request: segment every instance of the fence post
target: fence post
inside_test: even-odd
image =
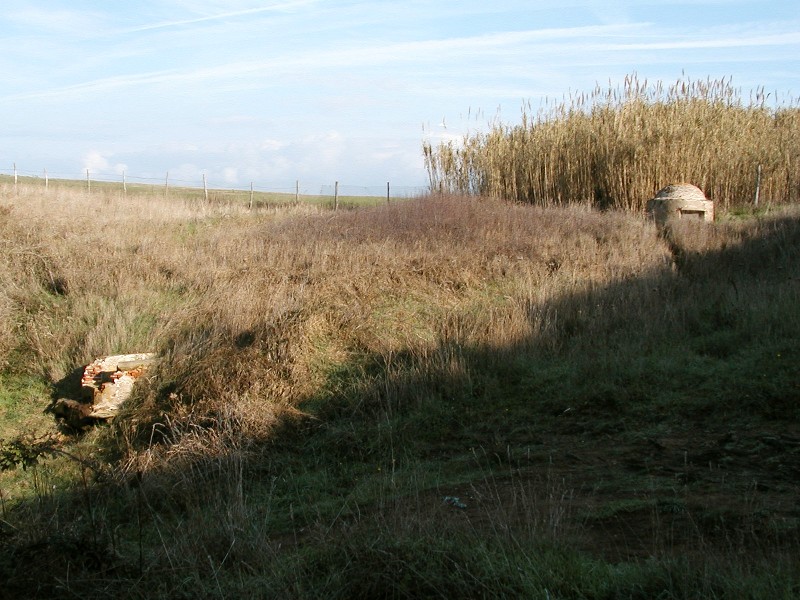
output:
[[[759,205],[760,189],[761,178],[762,168],[762,164],[758,164],[756,172],[756,184],[754,200],[754,205],[756,209]]]
[[[299,180],[296,180],[295,195],[295,203],[299,203]]]
[[[87,193],[91,191],[91,187],[89,170],[87,167],[86,171],[87,187]]]
[[[251,180],[250,187],[250,193],[249,206],[249,210],[252,210],[253,204],[253,193],[254,195],[253,187],[253,183]]]
[[[123,169],[122,175],[123,191],[123,195],[127,195],[126,173]]]
[[[46,192],[48,189],[48,179],[47,170],[45,167],[44,171],[45,187]]]
[[[337,181],[335,182],[334,193],[334,210],[338,212],[339,201],[338,196],[338,192],[339,182]]]
[[[168,196],[168,186],[169,174],[170,173],[166,172],[165,183],[165,190],[164,197],[167,198]]]
[[[14,177],[14,190],[16,194],[17,192],[17,188],[18,180],[16,163],[14,161],[13,165]]]
[[[207,203],[208,201],[208,192],[206,175],[204,172],[202,176],[203,180],[203,185],[205,202]]]
[[[390,202],[390,182],[387,182],[387,197],[386,195],[387,200],[387,204],[391,203]]]

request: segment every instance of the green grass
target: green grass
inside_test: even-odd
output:
[[[7,439],[21,432],[45,428],[52,429],[52,419],[44,415],[42,410],[49,400],[50,388],[38,376],[21,374],[16,375],[6,374],[0,374],[0,439]]]

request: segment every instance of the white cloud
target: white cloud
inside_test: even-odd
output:
[[[641,50],[684,50],[718,48],[727,48],[800,45],[800,31],[780,34],[762,35],[758,34],[739,37],[717,37],[706,39],[671,39],[651,42],[615,43],[595,46],[599,50],[626,51],[631,52]]]
[[[239,176],[239,169],[235,167],[225,167],[222,173],[224,181],[229,184],[235,185],[240,183]]]
[[[96,151],[92,151],[85,156],[83,162],[83,168],[91,173],[104,172],[109,169],[109,162],[103,155]]]
[[[83,171],[88,171],[90,175],[110,175],[108,174],[121,175],[127,171],[127,165],[123,163],[116,163],[112,164],[108,157],[97,151],[90,151],[83,157]]]
[[[275,152],[283,148],[287,145],[286,142],[281,141],[272,139],[267,139],[262,141],[260,145],[260,149],[264,151]]]
[[[30,33],[37,32],[59,33],[69,38],[82,37],[103,30],[104,19],[102,11],[70,10],[48,8],[32,6],[26,6],[26,8],[5,10],[3,16],[4,20],[21,26]]]
[[[264,125],[269,123],[271,121],[258,116],[243,114],[235,114],[211,118],[209,121],[210,124],[215,126],[226,127],[234,126],[239,127],[251,127]]]
[[[216,88],[230,84],[235,87],[225,90],[230,93],[279,88],[328,79],[327,87],[361,69],[394,68],[394,81],[420,81],[420,73],[425,75],[417,88],[448,86],[447,79],[455,79],[455,85],[472,93],[494,94],[492,88],[507,89],[506,94],[525,94],[525,88],[512,79],[515,70],[519,74],[543,64],[579,65],[600,64],[605,60],[617,61],[622,54],[630,62],[663,61],[666,57],[648,58],[640,54],[642,50],[677,51],[750,47],[795,47],[800,45],[800,32],[777,28],[770,33],[744,26],[716,31],[712,28],[683,29],[679,35],[657,29],[656,25],[645,23],[622,24],[524,30],[389,43],[383,41],[351,42],[345,46],[312,48],[305,51],[270,52],[266,58],[237,60],[235,53],[215,64],[202,67],[179,67],[108,76],[72,84],[1,96],[0,101],[17,101],[31,99],[90,98],[110,91],[132,89],[142,90],[158,88],[164,94],[201,86],[205,93],[214,93]],[[338,90],[339,98],[328,92],[326,102],[337,102],[341,108],[365,96],[351,93],[345,84]],[[504,85],[476,80],[477,75],[500,77],[506,69]],[[371,80],[366,74],[359,81],[367,82]]]
[[[467,131],[484,129],[502,107],[502,121],[518,118],[520,104],[530,98],[534,107],[544,99],[619,83],[626,74],[636,71],[643,79],[673,81],[685,70],[702,79],[733,76],[736,84],[799,93],[800,19],[781,19],[793,10],[788,0],[763,3],[746,0],[612,0],[612,8],[598,0],[509,0],[495,4],[477,0],[379,0],[144,0],[139,3],[93,3],[88,0],[6,0],[0,20],[0,71],[5,74],[0,94],[3,127],[0,133],[0,161],[38,160],[51,171],[78,172],[79,165],[111,176],[130,166],[133,176],[163,181],[163,176],[199,180],[204,170],[216,185],[283,185],[283,180],[370,182],[401,177],[411,184],[422,180],[421,140],[460,142]],[[434,128],[446,116],[447,130]],[[435,125],[420,133],[420,121]]]
[[[190,187],[198,185],[198,182],[202,181],[202,170],[198,168],[195,164],[189,163],[183,163],[176,167],[171,167],[169,171],[169,180],[176,183],[185,184]]]

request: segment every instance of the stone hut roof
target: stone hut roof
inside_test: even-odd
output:
[[[655,195],[654,199],[659,200],[672,200],[672,199],[705,201],[708,199],[700,188],[694,185],[686,183],[668,185],[663,188]]]

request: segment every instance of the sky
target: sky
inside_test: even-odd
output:
[[[619,86],[630,73],[650,82],[726,78],[746,97],[762,87],[782,104],[800,98],[800,2],[794,0],[193,0],[113,2],[90,0],[4,0],[0,25],[0,172],[44,176],[83,179],[87,171],[97,180],[165,181],[201,186],[204,175],[210,187],[249,188],[279,191],[299,185],[306,194],[338,181],[342,186],[411,188],[428,184],[421,149],[425,139],[435,144],[486,129],[491,121],[518,122],[524,102],[536,107],[572,94]]]

